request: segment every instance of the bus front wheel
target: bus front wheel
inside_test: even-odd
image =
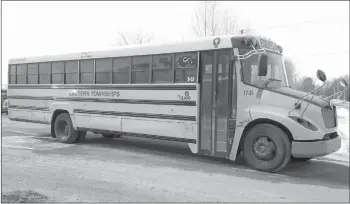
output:
[[[245,160],[248,165],[257,170],[268,172],[276,172],[282,169],[287,165],[291,158],[291,143],[287,135],[284,131],[277,127],[273,125],[269,124],[258,124],[250,129],[246,134],[243,143],[243,155]]]
[[[63,143],[70,144],[75,143],[79,136],[79,131],[75,130],[74,130],[72,122],[69,114],[67,113],[60,113],[56,118],[54,124],[54,129],[55,135],[58,141]]]

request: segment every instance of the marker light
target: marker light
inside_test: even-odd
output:
[[[253,45],[255,48],[257,45],[257,40],[254,38],[244,38],[244,41],[243,42],[245,46],[249,46]]]
[[[252,38],[251,41],[252,44],[255,48],[257,45],[257,40],[254,38]]]
[[[281,54],[283,53],[283,48],[279,45],[278,44],[278,49]]]
[[[248,39],[249,38],[244,38],[244,41],[243,42],[245,46],[249,46]]]

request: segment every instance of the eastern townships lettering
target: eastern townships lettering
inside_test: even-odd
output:
[[[69,96],[80,97],[92,97],[90,96],[99,97],[118,97],[120,96],[120,92],[118,91],[71,91],[70,93],[69,91]]]

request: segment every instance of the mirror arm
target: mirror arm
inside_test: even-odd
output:
[[[348,90],[348,88],[347,88],[343,90],[333,94],[329,96],[325,97],[325,99],[328,99],[340,93],[340,96],[339,94],[338,98],[344,93],[346,93],[344,92]]]
[[[287,113],[290,114],[290,112],[294,110],[300,103],[301,105],[301,101],[302,103],[307,97],[308,96],[314,92],[318,90],[324,86],[325,85],[327,84],[325,83],[323,84],[310,92],[306,94],[303,98],[298,100],[297,104]]]

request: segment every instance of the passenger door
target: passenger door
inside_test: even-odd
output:
[[[236,113],[236,85],[234,65],[231,61],[232,50],[226,49],[228,50],[210,51],[202,52],[200,56],[200,71],[199,73],[201,86],[200,89],[200,126],[199,153],[209,155],[220,157],[228,157],[234,134]]]

